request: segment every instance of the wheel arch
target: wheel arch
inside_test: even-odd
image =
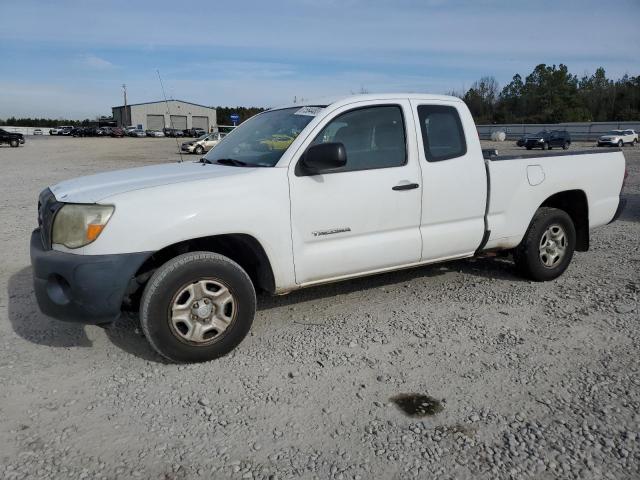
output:
[[[559,192],[554,194],[549,197],[541,204],[539,208],[545,207],[561,209],[569,215],[575,227],[576,233],[576,251],[588,251],[589,247],[589,221],[588,202],[587,197],[584,191],[576,189]]]
[[[144,287],[157,268],[179,255],[194,251],[207,251],[226,256],[240,265],[247,273],[251,279],[255,289],[275,293],[276,289],[274,275],[269,257],[260,242],[253,235],[234,233],[201,237],[178,242],[167,246],[149,256],[137,271],[130,283],[125,301],[125,306],[137,308]]]

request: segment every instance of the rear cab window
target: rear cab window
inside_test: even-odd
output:
[[[456,158],[465,155],[467,151],[467,147],[461,120],[458,112],[455,107],[444,105],[419,105],[417,108],[426,160],[430,162],[436,162]]]

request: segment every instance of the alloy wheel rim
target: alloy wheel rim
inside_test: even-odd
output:
[[[172,332],[178,339],[191,345],[204,346],[212,344],[218,340],[235,320],[237,307],[237,303],[229,288],[223,283],[217,279],[205,278],[185,285],[179,289],[172,299],[169,309],[169,322]]]
[[[547,268],[554,268],[562,261],[566,253],[567,245],[567,237],[563,228],[557,224],[552,224],[544,232],[541,237],[539,245],[539,257],[543,266]]]

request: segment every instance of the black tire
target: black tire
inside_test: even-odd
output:
[[[553,208],[541,207],[535,214],[520,245],[515,249],[513,255],[517,270],[525,277],[535,281],[546,281],[555,279],[565,271],[570,263],[575,249],[576,235],[574,224],[569,215],[563,210]],[[564,254],[551,266],[546,266],[540,256],[544,255],[549,259],[549,254],[542,254],[540,246],[544,236],[548,234],[548,230],[560,226],[565,237]]]
[[[544,142],[542,146],[542,150],[548,150],[549,148],[549,144],[546,142]]]
[[[9,143],[11,147],[13,147],[15,148],[19,146],[19,140],[15,139],[11,139]]]
[[[529,146],[526,147],[527,150],[531,150],[533,148]]]
[[[199,154],[197,155],[202,155],[204,152],[204,148],[200,145],[199,145],[194,149],[194,153]]]
[[[146,286],[141,300],[140,313],[140,320],[143,332],[151,345],[158,353],[173,362],[199,362],[208,361],[224,355],[236,347],[248,333],[252,324],[256,309],[256,299],[254,287],[247,273],[236,263],[227,257],[212,252],[190,252],[174,258],[157,269]],[[179,302],[177,295],[188,285],[208,280],[222,284],[228,289],[234,300],[232,318],[225,331],[199,344],[182,338],[171,320],[170,312],[174,301]],[[197,318],[194,314],[190,318]]]
[[[567,142],[565,141],[562,146],[563,151],[568,149],[570,145],[569,142]]]
[[[619,140],[618,144],[616,145],[620,148],[621,148],[625,145],[624,144],[623,140]]]
[[[637,143],[639,141],[635,138],[634,137],[632,144],[634,147]]]

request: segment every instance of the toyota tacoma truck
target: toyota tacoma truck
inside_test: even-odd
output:
[[[62,320],[101,324],[115,320],[123,309],[138,310],[142,329],[153,349],[174,362],[208,361],[231,351],[248,334],[256,311],[256,291],[284,294],[305,287],[389,271],[502,251],[511,255],[520,274],[535,281],[551,281],[566,271],[575,251],[588,251],[590,229],[615,221],[623,206],[621,192],[625,175],[625,158],[619,150],[550,153],[539,156],[484,156],[472,117],[462,100],[447,96],[407,94],[354,96],[328,104],[293,105],[262,112],[242,124],[198,161],[157,165],[105,173],[64,181],[43,190],[38,201],[38,227],[32,234],[30,247],[37,304],[44,313]],[[292,137],[291,142],[268,142],[281,136]]]

